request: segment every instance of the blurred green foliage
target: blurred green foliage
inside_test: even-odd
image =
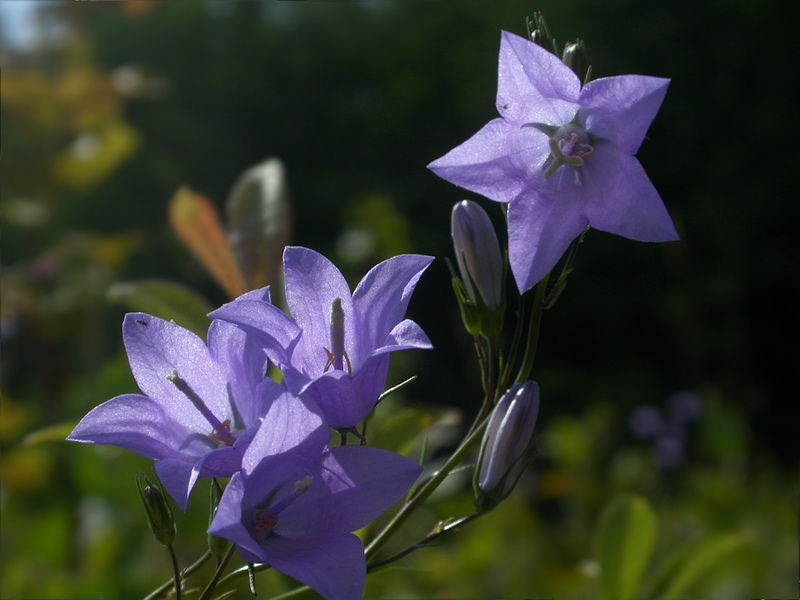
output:
[[[136,305],[201,331],[191,316],[228,298],[170,231],[168,201],[186,184],[221,206],[241,172],[273,155],[282,158],[292,190],[295,240],[331,256],[355,282],[374,262],[403,251],[449,256],[449,210],[464,195],[423,168],[493,118],[499,29],[524,34],[524,17],[543,9],[557,40],[585,39],[595,77],[634,72],[673,78],[667,101],[639,155],[675,219],[683,241],[673,245],[642,245],[590,231],[565,295],[546,317],[535,375],[544,393],[538,432],[540,456],[507,503],[479,520],[368,579],[367,597],[517,597],[600,598],[611,568],[598,539],[603,512],[632,493],[657,522],[651,557],[633,578],[641,597],[779,597],[796,593],[796,427],[800,417],[793,378],[800,296],[793,234],[799,211],[791,190],[798,71],[788,58],[797,54],[798,38],[790,28],[799,8],[774,1],[544,1],[388,0],[381,2],[146,2],[41,4],[38,44],[23,50],[3,45],[0,183],[3,213],[2,343],[3,377],[1,401],[2,598],[141,597],[170,576],[169,558],[147,531],[133,476],[149,462],[115,448],[84,447],[59,441],[80,416],[109,397],[136,390],[121,344],[120,325],[124,310]],[[453,302],[444,261],[438,261],[423,278],[410,311],[437,347],[431,354],[396,357],[393,383],[417,373],[420,379],[381,406],[369,428],[375,444],[417,453],[428,436],[430,467],[457,437],[460,410],[468,421],[480,400],[477,368]],[[657,404],[677,389],[694,390],[704,410],[691,432],[686,463],[671,471],[657,468],[648,446],[629,435],[626,419],[636,404]],[[469,474],[455,475],[394,543],[394,551],[424,536],[439,521],[470,513]],[[199,492],[178,520],[176,551],[186,565],[206,548],[207,494]],[[268,571],[258,575],[259,596],[293,589],[291,580]]]

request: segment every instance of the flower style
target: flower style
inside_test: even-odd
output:
[[[286,301],[293,320],[285,317],[284,324],[271,304],[242,297],[209,314],[212,318],[224,320],[269,336],[264,348],[270,357],[282,370],[286,386],[293,394],[310,398],[320,407],[329,425],[335,428],[351,428],[365,418],[373,408],[386,383],[390,352],[413,348],[428,349],[432,347],[426,335],[414,321],[402,318],[420,276],[432,261],[432,257],[417,255],[400,255],[382,262],[369,271],[352,294],[343,274],[326,258],[313,250],[300,247],[287,247],[284,253],[284,273]],[[288,344],[276,345],[273,331],[288,331],[292,325],[302,333]]]
[[[640,241],[671,241],[679,238],[658,193],[634,156],[664,98],[669,80],[635,74],[597,79],[582,87],[579,78],[552,53],[518,36],[503,31],[499,59],[497,108],[501,116],[489,122],[474,136],[428,166],[438,175],[450,182],[499,202],[508,203],[509,241],[509,261],[520,292],[528,291],[552,269],[571,242],[588,226]]]
[[[185,510],[190,492],[198,477],[229,477],[239,470],[242,457],[270,403],[283,391],[279,385],[265,377],[266,361],[262,345],[238,328],[223,322],[212,322],[208,332],[208,346],[196,335],[177,325],[146,314],[135,313],[126,315],[123,325],[123,338],[134,378],[143,394],[127,394],[113,398],[90,411],[78,424],[67,439],[76,442],[118,446],[156,461],[156,470],[165,488],[181,508]],[[249,293],[249,297],[267,301],[268,297],[263,290]]]
[[[208,532],[231,541],[248,563],[265,563],[311,587],[327,600],[355,600],[361,597],[365,584],[366,568],[363,544],[352,532],[370,523],[403,495],[418,477],[421,467],[408,459],[384,450],[357,446],[341,446],[326,450],[329,433],[322,418],[314,411],[313,403],[301,401],[285,392],[272,404],[243,458],[241,472],[234,475],[226,488]]]

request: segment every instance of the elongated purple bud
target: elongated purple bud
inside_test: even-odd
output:
[[[458,266],[469,298],[477,305],[481,304],[491,312],[500,308],[502,302],[503,260],[495,230],[486,212],[475,202],[465,200],[454,205],[452,213],[452,234]]]
[[[493,410],[483,438],[475,479],[476,505],[480,511],[489,510],[510,494],[523,470],[528,463],[527,452],[537,419],[540,401],[539,388],[535,382],[527,381],[513,386],[504,393]]]

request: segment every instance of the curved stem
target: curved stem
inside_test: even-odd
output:
[[[512,371],[515,363],[519,347],[524,329],[526,305],[526,296],[523,294],[519,296],[518,304],[516,325],[508,355],[505,364],[504,370],[498,386],[497,392],[501,393],[507,389],[509,385]]]
[[[198,600],[209,600],[212,594],[215,589],[220,578],[229,561],[232,556],[235,549],[235,545],[231,545],[218,567],[212,578],[201,595]]]
[[[481,438],[486,427],[488,419],[484,419],[482,423],[473,429],[447,461],[443,467],[433,475],[399,511],[380,533],[370,543],[367,547],[365,553],[368,561],[384,546],[395,532],[417,507],[423,503],[455,467],[477,443]]]
[[[235,570],[223,577],[218,581],[217,585],[222,585],[231,581],[241,576],[249,574],[249,569],[248,564]],[[271,568],[271,566],[267,564],[255,564],[252,568],[253,573],[267,570]]]
[[[184,579],[189,575],[201,568],[212,556],[211,551],[206,551],[206,553],[200,557],[197,561],[182,571],[182,576]],[[172,586],[175,584],[174,578],[171,578],[148,595],[144,600],[155,600],[158,598]]]

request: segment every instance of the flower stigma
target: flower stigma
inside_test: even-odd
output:
[[[312,476],[306,476],[305,478],[294,483],[294,493],[285,498],[268,509],[259,509],[255,510],[253,518],[253,525],[257,531],[268,533],[278,524],[278,516],[299,497],[309,489],[313,480]]]
[[[344,348],[345,343],[345,339],[344,323],[345,317],[340,298],[335,298],[332,303],[330,317],[330,331],[331,349],[324,348],[328,358],[327,362],[324,368],[325,373],[331,367],[335,370],[343,370],[344,364],[347,364],[348,375],[352,375],[352,367],[348,356]]]
[[[573,123],[569,123],[560,127],[550,136],[548,142],[551,153],[547,160],[551,162],[543,174],[545,179],[550,178],[561,166],[568,166],[574,168],[582,167],[586,159],[593,155],[595,150],[590,143],[590,137],[586,131]]]
[[[219,421],[196,392],[189,385],[185,380],[178,375],[175,369],[165,378],[169,381],[182,393],[204,417],[212,427],[212,432],[206,436],[215,442],[219,445],[233,445],[235,441],[235,436],[231,429],[231,422],[229,419],[222,422]]]

